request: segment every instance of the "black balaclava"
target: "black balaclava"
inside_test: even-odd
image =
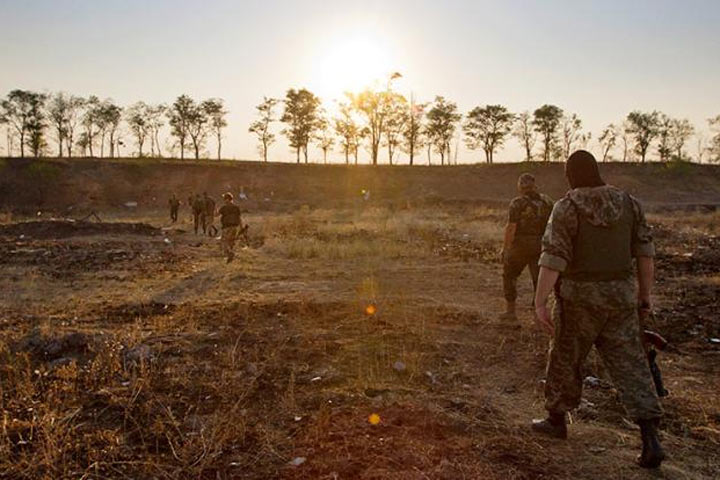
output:
[[[567,161],[565,169],[566,177],[571,189],[586,187],[596,187],[606,185],[600,175],[597,162],[592,154],[584,150],[579,150],[571,154]]]

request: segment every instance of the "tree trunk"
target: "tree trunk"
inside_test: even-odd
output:
[[[308,162],[308,147],[306,144],[303,148],[304,162],[306,165]]]
[[[181,160],[184,160],[184,150],[185,148],[184,141],[182,138],[180,141],[180,156]]]
[[[412,166],[414,161],[414,141],[411,140],[410,143],[409,148],[409,165]]]
[[[21,132],[20,135],[20,150],[21,154],[20,157],[23,158],[24,158],[25,154],[24,153],[25,141],[25,136],[24,132]]]
[[[327,164],[327,148],[323,148],[323,160],[324,164]]]
[[[221,160],[221,152],[222,144],[221,135],[220,131],[218,131],[217,136],[217,140],[218,144],[217,149],[217,156],[218,160]]]
[[[349,163],[349,147],[346,146],[344,149],[346,164],[347,166]]]
[[[296,150],[296,161],[299,165],[300,161],[300,147],[297,147]]]
[[[110,158],[114,158],[115,154],[114,135],[114,134],[111,130],[109,138],[110,154]]]

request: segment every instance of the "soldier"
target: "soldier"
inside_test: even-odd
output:
[[[217,229],[214,225],[214,219],[216,206],[215,202],[212,197],[208,196],[207,192],[204,192],[203,196],[205,219],[205,226],[207,229],[207,234],[210,236],[214,236],[218,233]]]
[[[500,318],[507,320],[516,320],[515,304],[517,296],[517,279],[527,266],[535,289],[538,273],[538,264],[541,248],[541,239],[552,208],[552,200],[547,196],[538,192],[534,176],[528,173],[523,173],[518,179],[517,188],[520,195],[510,202],[508,221],[505,229],[504,244],[502,253],[503,269],[503,287],[506,304],[506,311]]]
[[[203,200],[198,193],[192,201],[192,206],[194,227],[194,231],[197,236],[199,227],[202,227],[203,234],[207,233],[206,232],[205,215],[205,204]]]
[[[539,279],[535,299],[537,323],[554,337],[548,364],[545,390],[547,419],[533,421],[532,430],[562,439],[567,437],[566,413],[579,405],[582,391],[581,365],[594,344],[618,389],[626,409],[640,427],[643,447],[637,463],[644,468],[657,468],[665,458],[658,436],[657,429],[662,412],[652,381],[640,335],[638,311],[649,311],[651,287],[654,280],[654,243],[641,206],[637,200],[618,188],[605,184],[600,176],[596,161],[590,153],[580,150],[570,156],[566,165],[566,176],[571,189],[554,207],[542,243]],[[546,306],[547,297],[555,287],[556,305],[551,319]],[[637,289],[633,277],[633,257],[637,265]]]
[[[234,248],[241,224],[241,210],[233,201],[233,196],[230,192],[223,194],[224,205],[219,210],[222,231],[221,236],[221,240],[223,253],[227,258],[227,263],[230,263],[234,258]]]
[[[170,213],[170,217],[173,224],[177,221],[180,202],[177,198],[175,194],[173,193],[169,201]]]

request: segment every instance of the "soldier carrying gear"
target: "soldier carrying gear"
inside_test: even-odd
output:
[[[541,239],[552,209],[552,200],[547,196],[538,192],[534,176],[528,173],[523,173],[518,180],[517,187],[520,195],[510,202],[508,221],[505,230],[503,250],[501,255],[503,266],[503,287],[506,304],[506,311],[500,318],[510,320],[516,320],[515,305],[517,294],[517,279],[527,266],[535,288],[538,275],[538,265],[541,249]]]
[[[200,225],[204,235],[206,233],[205,214],[205,203],[198,193],[193,200],[192,204],[194,231],[197,236]]]
[[[539,277],[535,299],[537,323],[554,337],[548,363],[545,391],[547,419],[533,421],[532,430],[559,438],[567,437],[566,414],[580,404],[582,389],[581,365],[594,344],[618,389],[626,409],[640,427],[643,447],[637,463],[644,468],[657,468],[665,458],[658,436],[657,430],[662,411],[654,386],[641,339],[638,306],[650,307],[650,294],[654,276],[654,243],[641,206],[637,200],[625,192],[602,181],[595,158],[588,152],[580,150],[570,156],[566,165],[566,176],[571,189],[554,207],[543,238]],[[552,319],[548,312],[546,301],[554,287],[556,301]],[[633,260],[638,264],[636,275]],[[637,276],[637,288],[633,275]]]
[[[178,214],[180,203],[179,199],[175,196],[177,195],[173,193],[169,201],[170,212],[170,216],[172,223],[176,222],[178,218]]]
[[[207,192],[204,192],[203,196],[204,206],[205,223],[204,232],[206,228],[208,236],[213,236],[217,235],[218,231],[214,225],[214,221],[216,205],[212,197],[208,196]]]
[[[223,253],[227,258],[227,263],[230,263],[234,258],[234,246],[242,223],[241,216],[241,210],[233,201],[233,196],[230,192],[223,194],[224,205],[219,210],[221,218],[221,229],[222,227],[221,240]]]

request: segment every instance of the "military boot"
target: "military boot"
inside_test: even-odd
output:
[[[515,302],[506,302],[506,311],[502,314],[500,315],[500,319],[503,320],[517,320]]]
[[[665,454],[660,443],[657,431],[659,419],[651,419],[649,420],[638,420],[638,424],[641,430],[641,436],[643,445],[641,454],[637,458],[638,465],[644,468],[658,468],[665,458]]]
[[[548,418],[541,420],[537,419],[532,421],[531,427],[533,431],[556,438],[565,439],[567,438],[567,434],[566,415],[552,412],[550,412]]]

